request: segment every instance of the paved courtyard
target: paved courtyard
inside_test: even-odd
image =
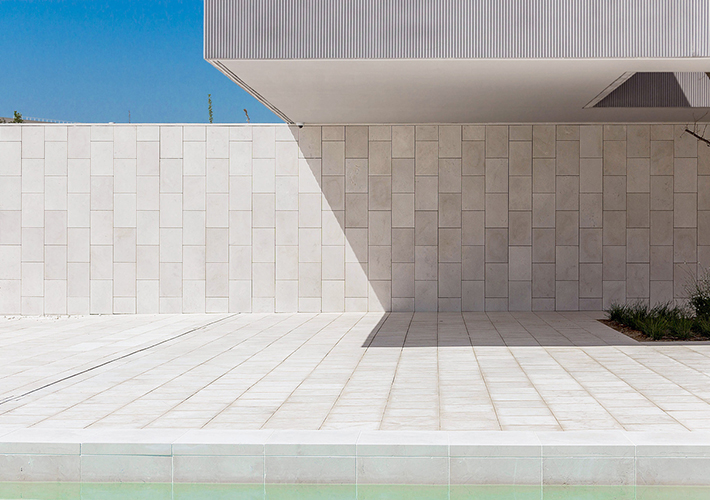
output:
[[[0,318],[0,429],[16,427],[72,428],[339,429],[494,430],[710,430],[710,345],[702,343],[640,344],[598,322],[601,313],[396,313],[180,315],[101,316],[58,318]]]

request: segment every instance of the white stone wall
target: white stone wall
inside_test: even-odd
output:
[[[1,125],[0,130],[0,314],[39,314],[411,310],[557,310],[601,309],[613,300],[642,299],[654,302],[683,298],[686,278],[710,262],[710,150],[675,125],[325,126],[321,127],[186,125]]]

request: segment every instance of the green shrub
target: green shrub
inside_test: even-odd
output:
[[[686,339],[690,337],[694,326],[695,320],[694,318],[682,312],[681,313],[670,319],[668,327],[671,335],[681,339]]]
[[[665,336],[668,330],[669,324],[668,318],[662,315],[657,315],[655,316],[649,316],[643,321],[640,330],[654,340],[659,340]]]
[[[624,320],[626,314],[625,312],[626,306],[617,303],[613,303],[607,310],[606,312],[609,320],[614,321],[618,323],[623,323],[623,318]]]
[[[706,316],[697,316],[695,319],[695,323],[694,327],[695,331],[701,335],[710,337],[710,317]]]
[[[697,318],[704,317],[710,318],[710,269],[705,269],[700,272],[698,277],[693,277],[686,287],[689,298],[689,305],[693,310]]]

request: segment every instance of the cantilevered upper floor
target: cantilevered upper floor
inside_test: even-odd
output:
[[[287,121],[300,123],[513,122],[691,121],[703,115],[710,102],[710,7],[708,0],[205,0],[205,58]]]

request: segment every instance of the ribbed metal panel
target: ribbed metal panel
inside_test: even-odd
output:
[[[205,0],[205,59],[333,59],[520,58],[669,58],[710,56],[710,0]]]
[[[684,108],[699,107],[710,107],[710,79],[706,73],[696,72],[641,72],[635,74],[597,103],[594,107],[680,107]]]

